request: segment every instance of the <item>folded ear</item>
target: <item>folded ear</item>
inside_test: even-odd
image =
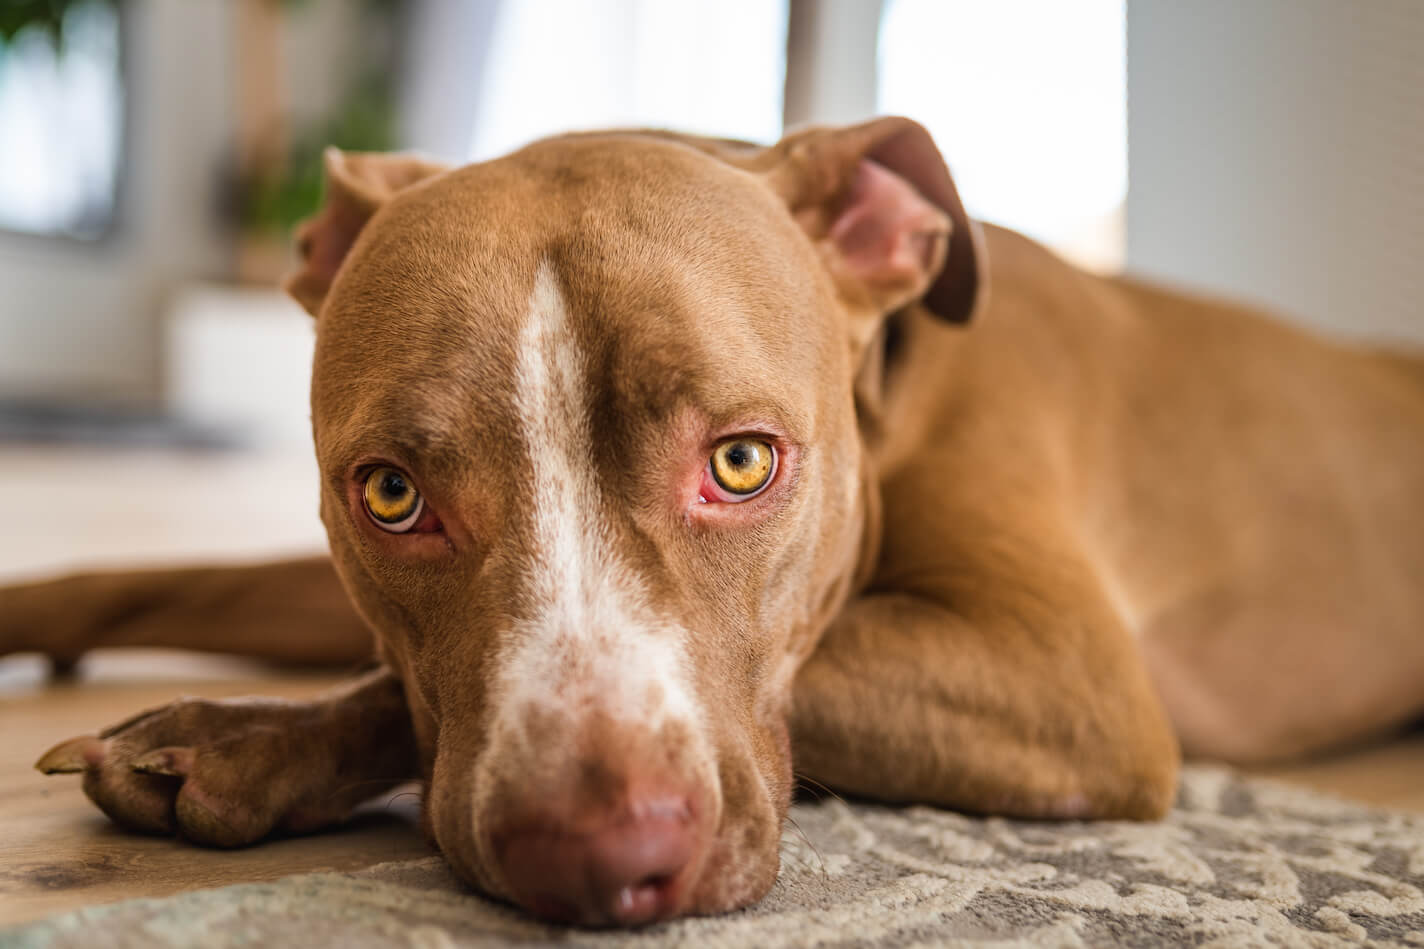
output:
[[[931,311],[948,322],[967,322],[983,306],[985,256],[978,227],[967,216],[944,161],[926,130],[912,120],[890,117],[842,128],[811,128],[791,134],[757,159],[756,165],[818,247],[844,300],[867,324],[857,329],[868,338],[883,316],[918,299]]]
[[[343,261],[366,222],[395,193],[420,181],[445,171],[447,167],[410,154],[357,153],[328,148],[324,154],[326,189],[323,205],[315,216],[303,222],[296,231],[296,243],[300,264],[299,269],[285,280],[283,288],[313,316],[317,314]]]

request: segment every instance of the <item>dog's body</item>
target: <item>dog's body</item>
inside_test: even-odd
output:
[[[1300,755],[1399,725],[1424,707],[1424,360],[1330,344],[1242,309],[1085,274],[1013,232],[972,226],[922,129],[885,119],[849,129],[807,131],[769,149],[647,133],[571,136],[454,173],[411,160],[334,159],[329,206],[309,232],[293,294],[320,317],[312,411],[336,569],[386,665],[338,695],[303,705],[181,703],[54,749],[45,770],[85,770],[89,795],[121,822],[227,845],[337,821],[380,781],[424,777],[430,834],[474,885],[556,919],[630,923],[744,905],[770,886],[792,772],[843,789],[887,799],[1029,816],[1154,817],[1170,805],[1179,751],[1239,760]],[[96,645],[142,642],[249,652],[281,659],[347,661],[369,647],[325,563],[84,578],[0,592],[0,651],[35,647],[67,660]],[[408,535],[373,527],[370,469],[402,472],[420,488]],[[764,485],[742,496],[710,482],[720,447],[735,437],[776,459]]]

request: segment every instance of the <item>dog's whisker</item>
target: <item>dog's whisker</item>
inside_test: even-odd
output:
[[[423,797],[419,792],[407,791],[394,795],[384,803],[383,810],[390,810],[400,798],[413,797],[419,800]]]
[[[826,868],[825,860],[819,849],[794,818],[789,815],[785,819],[793,828],[799,836],[816,856],[820,864],[821,873],[824,875]]]
[[[332,788],[326,796],[328,800],[351,790],[357,789],[365,785],[389,785],[405,783],[407,779],[403,776],[396,778],[373,778],[350,781]],[[412,791],[406,791],[393,796],[391,800],[408,795],[414,795],[419,796],[420,792]]]
[[[847,803],[843,797],[833,789],[809,776],[798,772],[793,772],[793,779],[799,782],[807,784],[835,800],[843,804]]]

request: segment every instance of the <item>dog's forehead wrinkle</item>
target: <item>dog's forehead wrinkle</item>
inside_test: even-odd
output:
[[[487,475],[501,463],[490,454],[504,452],[513,439],[512,427],[500,412],[489,409],[487,402],[494,401],[486,390],[484,400],[466,394],[462,387],[447,385],[443,388],[420,385],[395,385],[378,394],[364,393],[351,414],[351,424],[328,425],[320,453],[339,473],[359,463],[379,460],[408,466],[418,479],[458,480],[473,470]]]
[[[412,306],[416,313],[387,316],[369,310],[345,315],[338,325],[319,327],[312,404],[320,456],[331,464],[347,464],[392,450],[413,464],[434,460],[450,468],[479,459],[479,453],[491,445],[505,446],[514,441],[518,427],[510,409],[515,383],[509,372],[518,337],[474,308],[434,313]],[[360,385],[345,380],[361,379]]]

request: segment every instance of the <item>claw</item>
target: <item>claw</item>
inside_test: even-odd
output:
[[[64,741],[47,751],[35,764],[36,769],[46,774],[79,773],[99,766],[103,759],[107,743],[92,735],[82,736]]]
[[[149,752],[133,761],[130,766],[132,771],[139,773],[185,778],[193,766],[194,753],[192,748],[184,747],[166,747]]]

